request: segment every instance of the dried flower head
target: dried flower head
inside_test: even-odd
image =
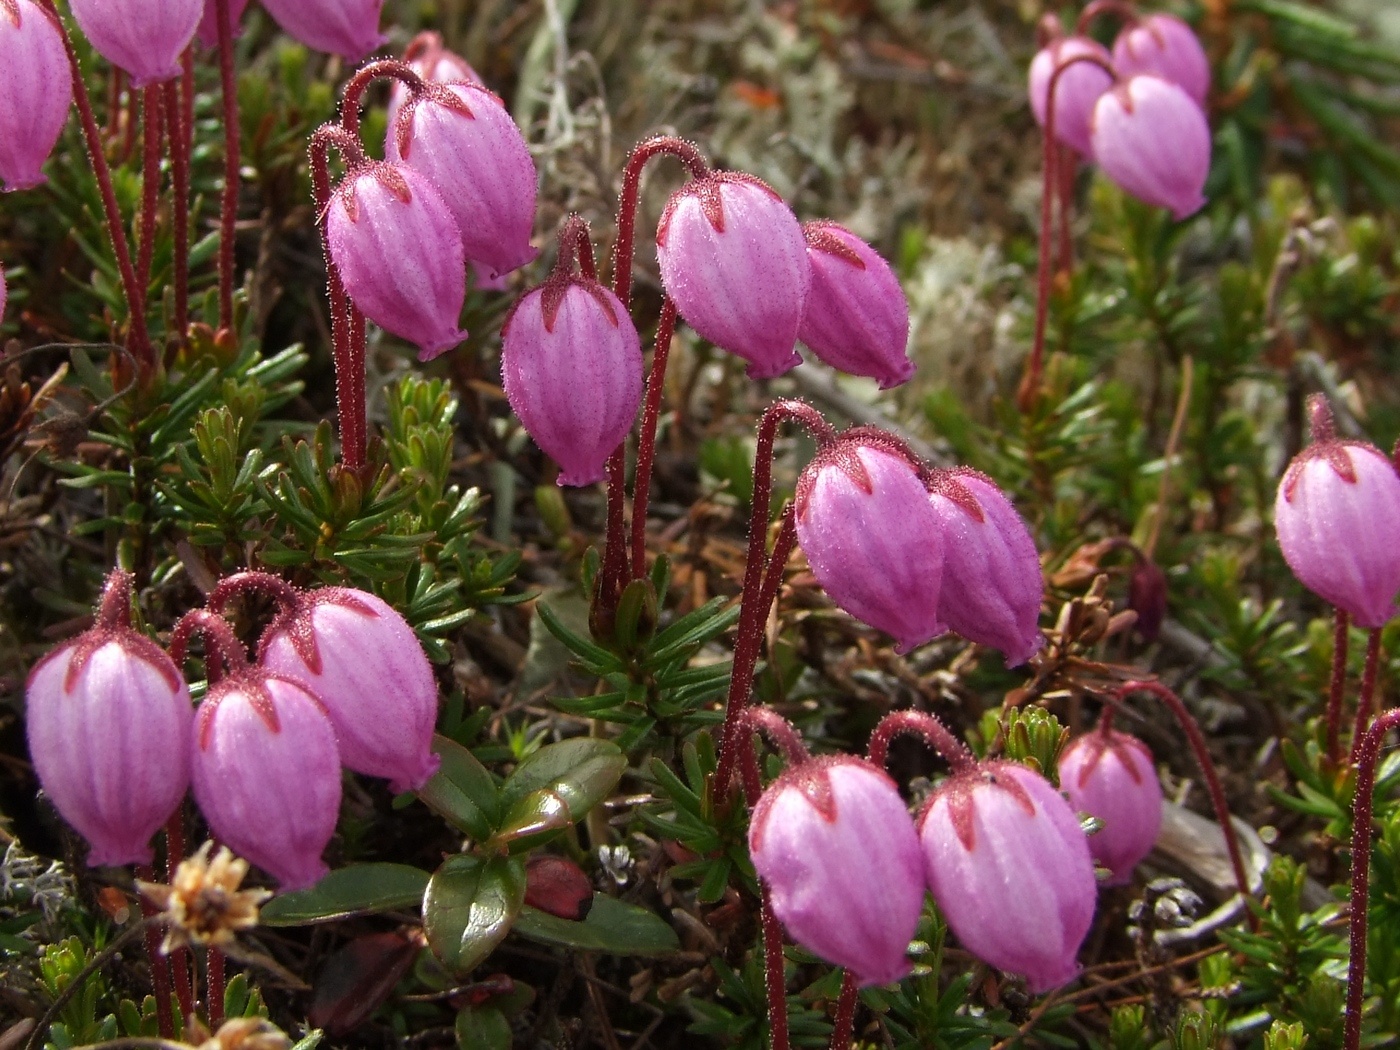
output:
[[[226,1020],[215,1033],[211,1034],[198,1018],[191,1016],[188,1035],[190,1044],[200,1050],[287,1050],[293,1043],[288,1036],[266,1019],[261,1017],[242,1017]],[[234,860],[233,864],[241,864],[246,871],[247,864],[241,861]],[[224,848],[219,854],[233,856]],[[215,864],[220,859],[216,855]]]
[[[137,886],[143,896],[161,909],[167,922],[167,931],[162,950],[167,953],[192,943],[219,946],[231,944],[237,931],[255,927],[258,922],[260,904],[272,895],[264,889],[238,890],[250,865],[223,846],[210,858],[214,843],[208,840],[193,855],[180,863],[170,886],[138,881]],[[214,1038],[219,1047],[233,1046],[223,1042],[226,1024]],[[246,1050],[261,1050],[261,1043],[256,1047],[249,1045]]]

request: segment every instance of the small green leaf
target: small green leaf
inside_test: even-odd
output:
[[[429,874],[412,866],[389,863],[367,863],[353,865],[331,872],[310,889],[279,895],[263,906],[260,913],[262,923],[271,926],[304,925],[342,918],[349,915],[419,906],[429,882]]]
[[[679,950],[679,941],[673,929],[657,915],[648,910],[603,894],[595,894],[592,906],[585,920],[578,922],[562,919],[531,907],[524,907],[515,926],[516,932],[527,938],[547,944],[619,955],[663,955]]]
[[[627,766],[627,759],[616,743],[592,737],[579,737],[542,747],[523,761],[506,781],[501,790],[502,803],[509,808],[527,795],[540,790],[551,790],[563,800],[574,820],[580,820],[615,788]]]
[[[526,881],[523,863],[515,858],[498,856],[486,858],[463,854],[451,858],[431,877],[424,899],[423,919],[430,947],[447,968],[464,975],[483,961],[509,932],[523,905]]]
[[[486,850],[507,846],[515,853],[522,848],[538,846],[573,824],[571,809],[559,794],[547,789],[541,789],[526,796],[513,806],[503,822],[502,826],[486,845]]]
[[[455,1024],[457,1042],[461,1050],[510,1050],[512,1039],[510,1023],[500,1010],[492,1006],[466,1006],[458,1013]]]
[[[433,751],[441,757],[441,768],[417,793],[420,800],[454,826],[479,840],[491,837],[500,809],[498,790],[491,774],[466,748],[447,737],[434,735]]]

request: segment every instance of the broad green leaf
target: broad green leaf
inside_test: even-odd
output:
[[[485,858],[460,853],[451,858],[433,874],[424,897],[423,920],[430,947],[447,968],[464,975],[483,961],[509,932],[523,905],[526,884],[524,864],[516,858],[497,856]]]
[[[428,873],[411,866],[389,863],[368,863],[353,865],[331,872],[312,888],[279,895],[262,907],[260,914],[262,923],[271,926],[288,926],[318,923],[353,915],[419,906],[429,882]]]
[[[489,849],[507,846],[514,852],[540,845],[574,823],[569,805],[554,791],[542,789],[529,794],[512,806],[501,827],[484,848]]]
[[[627,766],[627,758],[614,742],[590,737],[580,737],[542,747],[523,761],[506,781],[501,790],[502,804],[509,808],[527,795],[540,790],[551,790],[563,800],[573,820],[580,820],[615,788]]]
[[[512,1043],[511,1024],[500,1010],[492,1006],[466,1006],[458,1013],[455,1024],[457,1042],[461,1050],[510,1050]]]
[[[640,907],[603,894],[595,894],[592,907],[583,922],[565,920],[528,906],[523,909],[515,925],[516,932],[527,938],[547,944],[619,955],[663,955],[679,950],[679,942],[674,930],[656,914]]]
[[[453,825],[479,841],[491,837],[500,809],[497,786],[489,771],[463,746],[444,736],[434,735],[433,751],[441,757],[441,769],[416,793],[422,802]]]

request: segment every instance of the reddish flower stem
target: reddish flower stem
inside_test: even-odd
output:
[[[341,123],[346,129],[355,134],[359,132],[360,111],[364,93],[375,79],[388,78],[400,81],[415,95],[423,90],[426,82],[404,61],[387,59],[370,62],[356,72],[347,83],[342,96],[341,111]]]
[[[74,95],[89,156],[102,200],[106,222],[130,315],[128,347],[138,362],[143,375],[149,374],[155,363],[143,308],[144,303],[105,153],[102,133],[97,123],[75,50],[66,26],[59,16],[52,0],[39,0],[60,32],[70,63]]]
[[[173,1040],[175,1036],[174,1018],[171,1001],[171,975],[168,959],[160,952],[161,936],[159,923],[148,922],[143,935],[152,977],[152,985],[156,1006],[158,1029],[163,1039]],[[143,917],[148,920],[159,913],[159,909],[138,892],[137,896]],[[136,877],[143,881],[154,882],[158,881],[152,865],[138,865],[135,870]]]
[[[142,106],[143,137],[142,192],[137,268],[137,283],[142,297],[140,308],[144,316],[146,311],[154,249],[156,221],[161,183],[161,156],[162,134],[161,105],[162,90],[160,85],[151,85],[143,89]]]
[[[645,398],[641,430],[639,435],[631,526],[632,536],[632,578],[642,578],[646,573],[646,521],[657,431],[670,347],[674,334],[677,314],[674,302],[667,296],[663,300]]]
[[[260,594],[273,599],[282,613],[293,613],[302,606],[302,593],[280,577],[262,571],[245,571],[223,578],[209,594],[206,600],[206,609],[217,615],[222,613],[230,600],[249,594]]]
[[[631,283],[636,217],[639,201],[641,179],[645,166],[653,157],[663,154],[675,157],[684,164],[692,178],[701,178],[710,173],[710,165],[699,149],[693,144],[675,136],[659,135],[644,140],[634,147],[625,164],[617,216],[618,235],[613,254],[613,291],[625,306],[630,307]]]
[[[854,975],[848,970],[844,974],[841,989],[839,994],[832,1036],[829,1046],[831,1050],[850,1050],[854,1027],[854,1015],[857,998],[857,988]]]
[[[1122,19],[1124,26],[1131,26],[1137,23],[1139,16],[1136,7],[1125,0],[1093,0],[1081,11],[1076,23],[1076,33],[1082,35],[1086,33],[1094,18],[1102,14],[1115,14]]]
[[[172,355],[185,341],[188,329],[189,257],[189,215],[191,142],[183,118],[183,104],[178,83],[171,81],[163,85],[165,118],[171,149],[174,203],[172,212],[174,304],[174,325],[176,341],[169,351]]]
[[[95,617],[96,625],[103,628],[110,629],[131,626],[131,601],[134,578],[133,574],[123,569],[113,569],[106,578]]]
[[[773,748],[783,754],[790,768],[810,760],[811,756],[800,734],[793,725],[770,708],[762,705],[748,707],[740,718],[741,728],[765,737]]]
[[[135,148],[136,130],[139,124],[139,94],[132,85],[128,85],[126,91],[123,138],[119,160],[120,164],[125,165],[130,159]]]
[[[1240,895],[1247,903],[1252,896],[1238,841],[1223,788],[1203,734],[1196,720],[1176,693],[1159,682],[1147,681],[1129,681],[1114,691],[1113,698],[1121,703],[1134,692],[1148,692],[1166,704],[1184,730],[1207,785],[1218,823],[1222,831]],[[1247,912],[1251,928],[1258,929],[1257,917],[1252,910]]]
[[[1354,764],[1357,760],[1357,755],[1372,715],[1374,696],[1378,675],[1381,650],[1381,628],[1373,628],[1369,635],[1353,730],[1350,758]]]
[[[182,946],[169,954],[168,961],[173,972],[175,992],[183,1017],[188,1018],[195,1010],[195,999],[190,969],[191,952]],[[165,826],[166,844],[165,879],[166,885],[173,885],[177,867],[185,855],[184,826],[184,807],[183,802],[171,816]]]
[[[233,27],[228,0],[215,0],[218,37],[225,146],[224,155],[224,183],[221,202],[221,226],[219,270],[220,329],[233,328],[233,292],[235,277],[235,228],[238,206],[240,171],[240,122],[234,61]]]
[[[1349,614],[1337,606],[1334,621],[1334,644],[1328,701],[1326,711],[1326,755],[1335,766],[1340,757],[1340,731],[1341,715],[1346,679],[1346,669],[1349,641]]]
[[[976,758],[965,744],[961,741],[937,718],[931,714],[912,710],[905,710],[892,713],[881,719],[871,737],[867,752],[870,761],[879,768],[885,768],[890,743],[896,737],[902,735],[915,735],[921,737],[931,748],[945,759],[955,774],[968,770],[976,764]]]
[[[1382,714],[1371,724],[1359,746],[1353,749],[1353,757],[1358,771],[1353,813],[1349,931],[1350,946],[1344,1032],[1344,1050],[1359,1050],[1363,1015],[1368,927],[1369,879],[1375,772],[1381,744],[1389,731],[1400,724],[1400,709],[1392,709]]]
[[[225,973],[225,955],[220,949],[211,945],[207,950],[207,1010],[210,1029],[216,1031],[224,1019],[224,1001],[226,988]]]
[[[761,920],[765,973],[765,988],[767,997],[772,1050],[790,1050],[785,983],[785,963],[783,951],[783,929],[772,908],[770,892],[766,884],[760,881]],[[746,797],[750,810],[756,805],[762,793],[762,784],[754,747],[745,747],[739,763]]]
[[[1059,207],[1059,271],[1067,277],[1071,274],[1074,266],[1074,248],[1071,224],[1073,209],[1074,180],[1079,159],[1072,148],[1059,143],[1058,148],[1058,180],[1057,187]]]
[[[194,609],[182,616],[173,629],[169,646],[169,654],[177,666],[182,666],[185,660],[189,642],[197,633],[204,637],[206,671],[208,683],[213,686],[226,675],[235,673],[247,667],[247,653],[231,627],[222,617],[207,609]]]

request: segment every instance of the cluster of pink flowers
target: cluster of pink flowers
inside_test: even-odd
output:
[[[1171,15],[1157,13],[1127,21],[1110,51],[1086,35],[1065,35],[1057,17],[1048,15],[1042,29],[1046,44],[1033,61],[1029,73],[1029,100],[1038,123],[1047,126],[1053,80],[1053,136],[1057,142],[1097,165],[1124,190],[1147,203],[1169,209],[1180,220],[1204,206],[1203,188],[1210,168],[1211,134],[1204,110],[1210,82],[1210,64],[1196,36],[1185,23]]]
[[[389,780],[394,791],[417,790],[436,772],[439,760],[430,749],[439,696],[431,667],[410,626],[392,607],[368,592],[331,586],[302,592],[265,573],[244,573],[228,578],[210,595],[209,608],[190,612],[176,625],[169,654],[130,625],[131,576],[116,570],[109,577],[95,626],[47,655],[31,672],[25,689],[29,749],[44,790],[64,818],[88,840],[92,866],[150,862],[150,839],[178,808],[189,789],[217,839],[275,877],[285,891],[310,886],[328,871],[320,857],[335,830],[341,795],[341,767]],[[228,624],[217,613],[234,596],[254,590],[272,595],[280,611],[260,636],[257,663],[250,663]],[[204,634],[208,690],[196,709],[179,666],[193,634]]]

